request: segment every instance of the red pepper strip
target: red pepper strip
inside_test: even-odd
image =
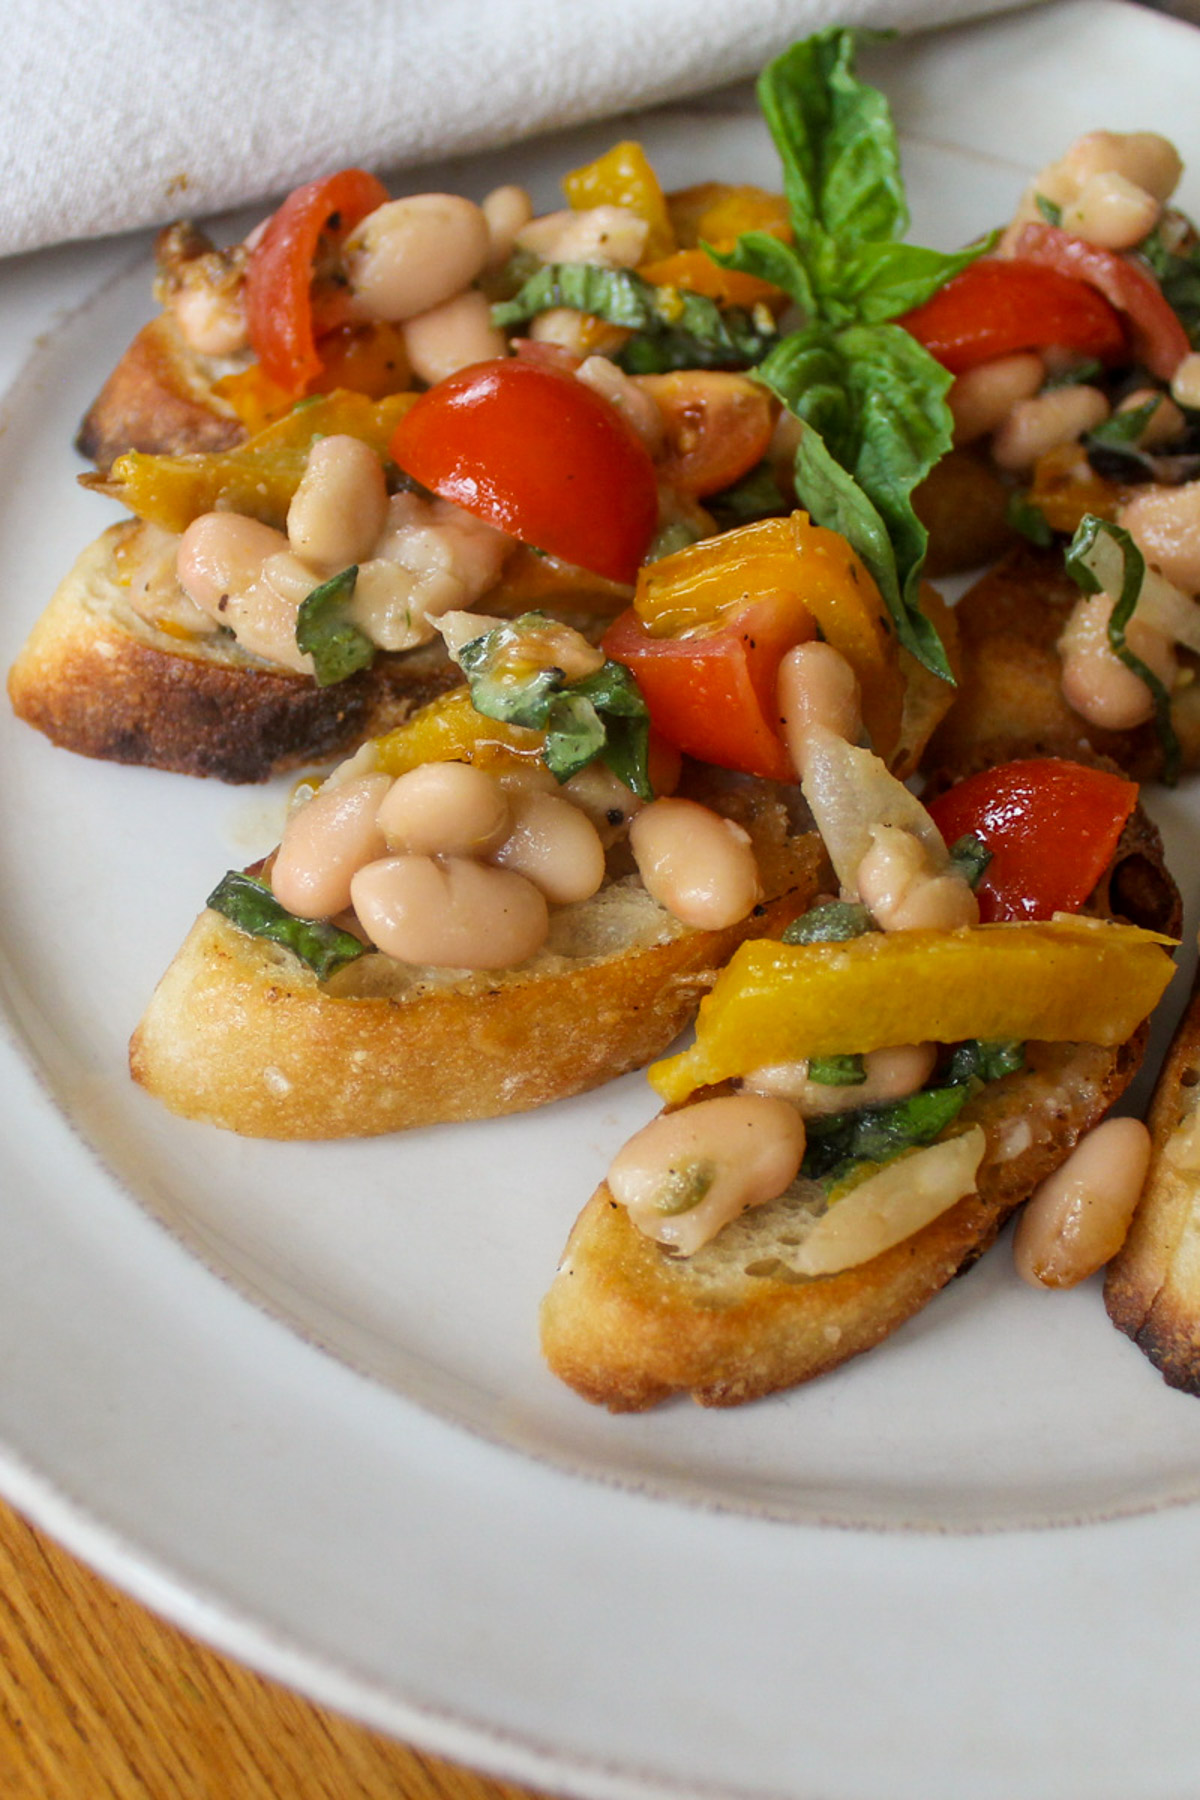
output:
[[[990,768],[959,783],[930,804],[928,809],[948,845],[969,833],[978,836],[993,856],[976,888],[982,922],[1050,919],[1055,912],[1076,911],[1094,890],[1111,863],[1124,826],[1138,800],[1138,786],[1100,769],[1059,760],[1038,758]]]
[[[953,278],[925,304],[897,321],[924,345],[943,366],[957,375],[1003,355],[1060,345],[1103,362],[1120,362],[1128,352],[1121,317],[1091,283],[1033,261],[992,258],[976,262]]]
[[[386,189],[373,175],[358,169],[348,169],[295,189],[266,223],[252,251],[247,270],[245,296],[250,341],[267,376],[293,395],[301,395],[323,366],[315,345],[311,289],[314,260],[322,233],[344,236],[361,220],[390,198]]]
[[[1152,274],[1129,257],[1098,247],[1047,223],[1031,222],[1024,227],[1016,243],[1017,256],[1088,283],[1127,318],[1134,357],[1161,381],[1169,382],[1182,358],[1190,353],[1191,345],[1184,327],[1170,306]]]

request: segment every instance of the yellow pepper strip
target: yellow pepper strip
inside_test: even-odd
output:
[[[843,942],[792,946],[759,939],[741,946],[699,1009],[696,1043],[685,1052],[652,1065],[648,1079],[667,1103],[679,1103],[696,1089],[747,1073],[754,1067],[928,1041],[950,1043],[973,1038],[1088,1042],[1112,1047],[1126,1041],[1155,1007],[1175,969],[1166,949],[1172,940],[1127,924],[1062,917],[1051,922],[999,924],[941,932],[922,930],[868,934]]]
[[[639,267],[637,272],[645,280],[656,286],[683,289],[706,296],[722,307],[738,307],[751,310],[760,303],[773,307],[782,306],[787,297],[782,290],[758,277],[721,267],[701,249],[685,249]]]
[[[903,701],[897,642],[884,601],[868,569],[840,535],[815,525],[799,510],[786,518],[758,521],[700,542],[642,567],[633,608],[653,636],[687,636],[715,629],[753,600],[774,594],[807,612],[817,623],[826,639],[852,666],[860,684],[864,720],[876,753],[889,762],[900,738]]]
[[[670,255],[675,248],[675,239],[665,198],[657,177],[641,145],[633,141],[623,141],[592,163],[570,173],[564,178],[563,187],[570,206],[576,210],[585,210],[601,205],[614,205],[626,208],[648,223],[649,229],[645,250],[646,260],[650,261]]]
[[[174,456],[129,452],[116,460],[108,476],[84,475],[81,484],[116,499],[140,517],[174,531],[183,531],[197,516],[216,509],[236,511],[282,529],[313,442],[319,437],[341,432],[363,439],[384,458],[395,426],[417,396],[406,392],[375,402],[360,394],[341,391],[306,402],[240,445],[223,452]]]
[[[1082,444],[1072,442],[1049,451],[1038,460],[1027,500],[1040,512],[1055,532],[1071,536],[1088,513],[1115,521],[1123,504],[1132,497],[1133,490],[1096,474],[1091,468]]]
[[[666,204],[677,244],[682,249],[690,249],[707,242],[719,250],[729,250],[743,232],[762,231],[788,242],[792,236],[785,197],[750,184],[730,184],[712,181],[668,194]]]
[[[475,711],[466,687],[453,690],[418,711],[408,722],[374,741],[380,772],[395,777],[430,761],[473,761],[481,764],[536,760],[540,756],[545,734],[487,718]]]

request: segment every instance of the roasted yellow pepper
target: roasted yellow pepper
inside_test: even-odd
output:
[[[741,946],[701,1006],[694,1046],[651,1067],[649,1080],[666,1102],[679,1103],[695,1090],[767,1065],[928,1041],[950,1043],[973,1038],[1089,1042],[1110,1047],[1125,1042],[1154,1008],[1174,972],[1167,938],[1126,924],[1062,917],[1051,922],[989,925],[952,931],[871,932],[845,942],[791,945],[759,940]]]
[[[864,720],[875,752],[888,762],[900,739],[903,698],[896,637],[887,608],[869,571],[842,536],[813,524],[807,515],[799,510],[788,517],[758,521],[695,544],[642,567],[634,600],[635,611],[654,637],[697,635],[721,625],[749,602],[773,595],[809,613],[825,637],[850,663],[860,683]]]
[[[656,175],[642,147],[634,141],[622,141],[592,163],[572,172],[565,177],[563,187],[570,206],[576,210],[585,210],[602,205],[614,205],[626,208],[648,223],[649,229],[645,250],[645,260],[650,261],[670,255],[676,246],[666,200]]]
[[[84,475],[80,483],[115,499],[146,520],[180,533],[199,515],[216,509],[236,511],[282,529],[288,508],[302,476],[312,444],[319,437],[341,432],[363,439],[384,458],[395,426],[417,396],[403,392],[375,402],[360,394],[342,391],[305,402],[242,444],[223,452],[172,456],[129,452],[118,458],[107,476]]]
[[[706,242],[719,250],[730,250],[742,232],[761,231],[790,242],[792,234],[785,197],[750,184],[733,184],[711,181],[673,192],[667,196],[667,209],[679,249],[690,249]]]
[[[485,764],[537,760],[544,742],[544,733],[485,718],[474,709],[466,687],[455,689],[419,710],[408,722],[374,742],[380,772],[396,777],[427,762],[462,760]]]

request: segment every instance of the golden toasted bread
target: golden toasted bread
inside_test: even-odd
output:
[[[1148,1119],[1153,1146],[1149,1175],[1125,1245],[1110,1265],[1106,1276],[1105,1301],[1113,1322],[1139,1346],[1171,1386],[1200,1395],[1200,989],[1198,985],[1180,1023],[1159,1078]]]
[[[953,449],[935,465],[912,497],[917,516],[930,534],[924,573],[932,579],[980,568],[994,561],[1012,546],[1015,536],[1007,515],[1010,491],[986,456],[975,448]]]
[[[1096,755],[1107,758],[1136,780],[1153,779],[1163,771],[1162,746],[1152,722],[1128,731],[1109,731],[1089,724],[1066,703],[1061,690],[1061,667],[1056,645],[1081,591],[1064,570],[1062,553],[1020,545],[976,583],[955,609],[960,639],[961,669],[958,696],[930,742],[927,765],[959,772],[1024,756],[1050,755],[1085,761]],[[1172,697],[1171,713],[1184,771],[1200,767],[1200,682],[1181,684]],[[1179,648],[1181,666],[1194,669],[1199,665],[1191,652]]]
[[[816,833],[796,835],[781,791],[766,783],[748,782],[690,790],[747,827],[754,842],[765,899],[752,917],[718,932],[682,926],[651,899],[635,874],[610,879],[592,899],[554,910],[550,939],[536,956],[512,971],[472,973],[417,968],[369,953],[323,983],[298,960],[209,911],[201,916],[156,991],[130,1045],[133,1078],[176,1112],[248,1135],[277,1138],[320,1138],[383,1133],[421,1125],[519,1112],[585,1090],[653,1059],[686,1024],[721,965],[746,936],[777,935],[808,905],[830,874]]]
[[[170,313],[165,311],[140,330],[115,367],[81,423],[75,442],[77,449],[105,473],[118,456],[131,449],[154,453],[212,452],[226,449],[243,440],[247,432],[233,410],[213,388],[221,366],[189,348]]]

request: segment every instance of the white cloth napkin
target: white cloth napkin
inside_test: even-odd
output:
[[[513,141],[551,128],[696,93],[752,74],[789,42],[830,21],[916,29],[999,9],[1009,0],[635,0],[99,0],[6,0],[0,61],[0,254],[208,213],[275,196],[301,181],[355,163],[379,172]]]

